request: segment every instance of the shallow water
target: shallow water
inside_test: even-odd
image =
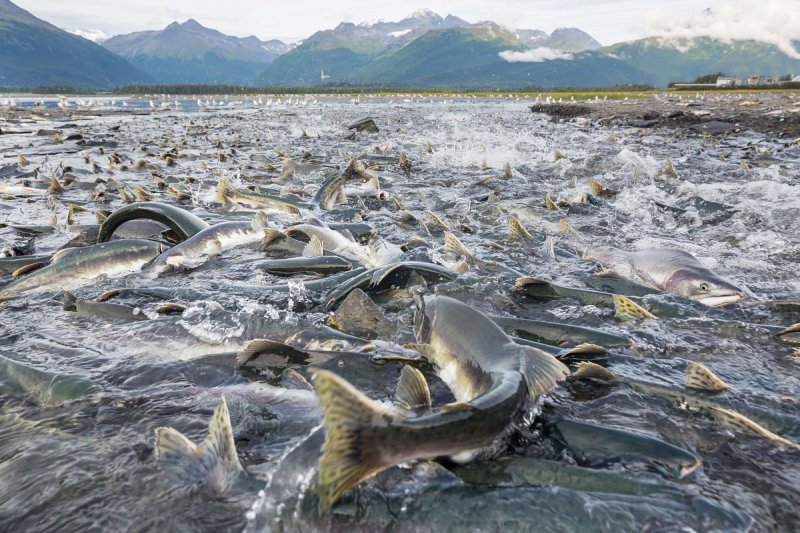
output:
[[[623,385],[565,384],[544,402],[544,420],[564,415],[658,437],[699,455],[703,467],[681,481],[667,481],[653,471],[623,462],[598,467],[672,485],[677,493],[645,497],[562,488],[467,483],[443,467],[393,468],[346,495],[326,517],[317,517],[303,490],[311,472],[298,466],[295,478],[271,479],[282,457],[318,426],[321,417],[312,392],[272,387],[282,381],[270,372],[248,373],[195,361],[203,355],[234,351],[255,337],[281,339],[324,320],[324,291],[272,292],[267,286],[286,282],[248,266],[265,253],[243,247],[225,252],[194,271],[167,274],[153,281],[139,274],[99,280],[74,292],[85,301],[113,288],[195,289],[167,299],[186,305],[182,314],[158,315],[159,298],[132,296],[112,300],[136,306],[150,321],[126,321],[63,311],[57,290],[0,304],[0,355],[23,366],[92,383],[68,402],[46,402],[11,375],[0,373],[0,530],[197,530],[420,529],[667,530],[717,530],[792,531],[800,516],[798,451],[721,427],[703,415]],[[92,202],[92,187],[69,186],[55,201],[5,198],[0,205],[0,244],[32,237],[22,226],[58,224],[53,232],[35,236],[36,253],[51,253],[96,220],[92,210],[122,207],[114,180],[151,191],[154,200],[175,204],[175,196],[158,189],[147,170],[134,168],[137,158],[158,164],[164,180],[192,195],[183,205],[209,221],[249,219],[247,209],[230,210],[214,201],[218,177],[310,198],[324,178],[358,155],[379,175],[386,194],[424,222],[426,209],[438,214],[477,256],[562,285],[579,287],[598,266],[567,253],[569,237],[555,235],[556,261],[549,259],[542,245],[508,241],[508,215],[515,214],[526,227],[547,232],[566,219],[583,241],[628,250],[657,246],[681,248],[749,291],[751,300],[799,299],[800,144],[750,132],[715,139],[677,130],[656,132],[576,121],[557,124],[529,111],[526,100],[459,98],[301,98],[228,106],[183,107],[137,115],[122,113],[63,121],[16,124],[19,130],[57,129],[105,144],[102,148],[30,134],[0,135],[0,170],[15,164],[19,152],[33,164],[1,175],[0,185],[38,166],[46,179],[63,162],[82,183],[108,180],[107,201]],[[650,297],[655,302],[677,302],[678,314],[656,321],[622,322],[610,310],[563,299],[542,304],[514,293],[514,276],[474,268],[454,281],[428,286],[428,291],[452,295],[488,313],[564,322],[631,336],[636,347],[612,350],[610,368],[622,376],[681,387],[687,361],[702,361],[733,387],[726,395],[784,416],[782,436],[800,443],[800,375],[794,347],[773,337],[778,328],[800,321],[798,309],[740,305],[728,310],[706,310],[666,295]],[[221,394],[229,404],[239,456],[256,481],[221,495],[182,483],[153,460],[154,429],[169,425],[200,442]],[[391,201],[350,195],[349,201],[385,239],[400,245],[416,234],[430,245],[408,253],[416,260],[444,261],[442,231],[403,221]],[[546,458],[574,465],[576,459],[544,439],[541,418],[517,431],[503,455]],[[389,401],[399,366],[341,365],[342,372],[367,372],[368,396]],[[411,308],[384,303],[397,331],[380,339],[401,343],[413,341]],[[620,193],[594,204],[576,203],[592,178]],[[345,125],[364,116],[374,117],[381,131],[348,140]],[[275,183],[286,156],[300,163],[289,183]],[[281,228],[296,220],[292,215],[270,212],[270,223]],[[67,201],[87,207],[66,227]],[[544,208],[547,195],[573,204],[554,212]],[[315,213],[325,222],[346,221],[351,212]],[[180,155],[171,166],[157,156],[175,145]],[[401,151],[409,156],[413,169],[407,176],[397,165]],[[128,170],[108,163],[111,152],[122,155]],[[150,110],[149,100],[134,100],[130,107]],[[677,177],[662,172],[667,159],[673,163]],[[683,207],[681,214],[657,206],[655,202]],[[505,163],[512,167],[511,178],[502,176]]]

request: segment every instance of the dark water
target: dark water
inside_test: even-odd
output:
[[[720,426],[709,417],[624,385],[567,383],[545,401],[543,416],[515,430],[501,457],[549,459],[575,465],[576,459],[544,437],[548,421],[566,416],[654,436],[691,451],[702,459],[702,467],[682,480],[669,480],[650,469],[624,461],[595,467],[669,486],[669,494],[634,495],[514,482],[469,483],[440,465],[393,468],[347,494],[324,518],[317,517],[307,489],[312,473],[301,468],[274,480],[275,465],[321,422],[313,391],[283,389],[276,374],[233,371],[231,367],[198,362],[206,354],[234,351],[255,337],[281,339],[325,320],[324,292],[307,291],[298,283],[287,293],[264,288],[286,280],[256,271],[249,264],[265,256],[247,247],[227,251],[196,270],[147,279],[138,274],[95,281],[74,291],[85,301],[115,287],[185,289],[166,299],[186,305],[182,314],[158,315],[159,297],[132,295],[113,300],[139,308],[149,321],[131,321],[64,311],[57,290],[0,304],[0,355],[18,365],[0,374],[0,530],[308,530],[607,530],[630,531],[716,530],[793,531],[799,517],[800,451]],[[192,195],[184,205],[210,221],[250,218],[246,209],[229,210],[214,201],[219,177],[310,198],[326,175],[358,155],[380,176],[385,193],[427,224],[426,209],[438,214],[477,256],[559,284],[580,287],[597,266],[563,252],[566,237],[555,235],[556,261],[549,258],[542,245],[508,241],[508,216],[514,213],[527,228],[552,233],[566,219],[584,241],[630,250],[662,245],[689,251],[711,268],[748,289],[752,300],[797,300],[800,251],[800,144],[749,132],[723,138],[549,121],[528,111],[526,100],[397,98],[391,100],[337,98],[247,102],[236,108],[170,111],[16,125],[20,130],[59,129],[105,143],[104,149],[28,134],[0,136],[0,166],[5,170],[22,152],[33,165],[4,174],[2,185],[38,165],[47,179],[60,163],[72,166],[80,184],[108,180],[107,201],[92,202],[92,186],[71,185],[54,201],[5,197],[0,204],[0,239],[4,244],[34,237],[37,254],[55,250],[95,222],[94,210],[123,206],[114,181],[151,190],[154,200],[175,204],[175,196],[157,188],[149,173],[131,164],[140,157],[159,165],[162,179]],[[514,292],[514,277],[474,267],[455,281],[428,286],[427,291],[452,295],[486,312],[588,326],[631,337],[636,347],[612,350],[609,367],[620,376],[681,388],[687,361],[702,361],[732,386],[725,396],[781,416],[781,436],[800,443],[799,372],[794,346],[773,337],[778,328],[800,321],[796,307],[743,306],[710,311],[665,295],[650,297],[654,303],[672,303],[676,312],[657,321],[622,322],[608,309],[563,299],[541,304]],[[254,478],[221,495],[179,482],[153,460],[154,429],[172,426],[199,443],[222,394],[228,400],[239,458]],[[429,246],[408,252],[413,259],[452,264],[444,255],[442,231],[405,220],[392,202],[355,194],[348,201],[383,238],[398,245],[418,234]],[[366,362],[340,367],[343,374],[366,372],[369,397],[390,401],[399,365],[376,366]],[[395,300],[378,296],[396,330],[380,341],[412,342],[412,306]],[[58,375],[78,381],[77,393],[65,402],[46,398],[47,383]],[[593,178],[620,193],[595,204],[575,203]],[[372,115],[382,131],[347,140],[346,123]],[[65,226],[68,201],[85,207],[72,226]],[[286,156],[300,164],[290,179],[278,179]],[[281,228],[296,220],[291,214],[270,213],[270,223]],[[316,214],[326,222],[348,221],[352,211]],[[547,195],[574,204],[554,212],[544,207]],[[55,231],[34,235],[20,226],[47,226],[57,216]],[[113,152],[130,158],[127,171],[108,164]],[[180,155],[171,167],[158,156],[175,145]],[[19,377],[20,367],[49,373],[28,381]],[[401,151],[413,164],[408,176],[397,166]],[[655,202],[683,207],[683,213],[659,208]],[[673,163],[677,176],[662,172],[667,159]],[[150,109],[148,101],[129,105]]]

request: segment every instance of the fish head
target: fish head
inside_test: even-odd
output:
[[[666,282],[665,287],[667,291],[699,302],[711,307],[718,307],[733,304],[742,299],[745,295],[742,289],[708,269],[700,267],[685,267],[675,271]]]

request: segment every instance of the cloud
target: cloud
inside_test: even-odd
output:
[[[686,19],[679,20],[664,11],[651,11],[645,16],[644,23],[645,34],[670,39],[688,39],[704,36],[715,38],[725,42],[736,40],[751,39],[775,45],[786,54],[795,59],[800,59],[800,52],[792,42],[800,39],[800,2],[796,0],[733,0]]]
[[[525,62],[540,62],[552,60],[570,60],[574,57],[569,53],[545,47],[541,47],[521,52],[509,50],[500,52],[499,56],[508,63]]]

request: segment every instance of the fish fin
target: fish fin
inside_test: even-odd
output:
[[[219,179],[217,191],[216,196],[217,201],[223,204],[228,204],[233,203],[233,198],[235,195],[236,191],[233,185],[228,178],[223,176]]]
[[[594,277],[609,278],[620,279],[626,279],[622,274],[617,271],[613,269],[603,269],[591,275]],[[591,260],[595,258],[588,253],[582,258]]]
[[[373,174],[369,179],[367,183],[369,187],[376,190],[380,190],[380,182],[378,176]]]
[[[13,271],[11,274],[12,277],[19,277],[30,272],[37,270],[47,265],[47,263],[43,262],[38,262],[36,263],[32,263],[21,267]]]
[[[519,239],[526,240],[531,240],[534,238],[531,234],[521,223],[516,216],[509,216],[509,240]]]
[[[517,346],[521,353],[520,364],[520,371],[525,377],[530,395],[533,400],[552,391],[560,381],[564,380],[570,373],[570,369],[552,355],[538,349],[528,346]]]
[[[437,214],[429,210],[426,210],[426,214],[431,225],[439,228],[444,231],[449,232],[450,228]]]
[[[252,220],[252,224],[254,229],[266,229],[270,227],[268,215],[263,211],[259,211]]]
[[[98,296],[93,300],[96,302],[103,302],[114,298],[118,296],[122,293],[122,289],[113,289],[106,291]]]
[[[379,266],[387,264],[393,261],[398,255],[402,255],[402,251],[395,245],[388,242],[379,236],[375,236],[369,242],[368,247],[370,259],[372,264]]]
[[[778,444],[794,448],[800,450],[800,445],[776,434],[765,428],[749,418],[735,411],[719,407],[711,406],[710,410],[715,419],[721,424],[727,427],[744,431],[767,439]]]
[[[320,369],[316,369],[312,371],[315,391],[324,413],[324,423],[326,430],[326,438],[319,463],[318,490],[320,499],[319,510],[321,514],[337,501],[342,494],[365,479],[391,466],[381,462],[380,450],[371,443],[376,435],[382,432],[384,426],[395,414],[370,399],[336,374]]]
[[[200,481],[221,493],[227,488],[229,480],[225,474],[225,470],[243,471],[236,452],[228,410],[223,397],[210,422],[208,436],[199,446],[175,429],[167,427],[160,427],[155,430],[156,437],[155,454],[157,461],[172,468],[179,477],[186,481],[195,482]]]
[[[558,353],[557,356],[559,358],[578,355],[604,355],[608,354],[608,350],[601,346],[590,343],[582,343]]]
[[[320,257],[324,255],[323,243],[317,235],[312,235],[309,241],[304,248],[301,254],[304,257]]]
[[[347,204],[347,198],[343,186],[339,186],[335,191],[333,195],[333,200],[330,204],[330,208],[332,209],[334,205],[341,204]]]
[[[515,289],[519,290],[532,285],[538,285],[547,286],[552,285],[548,282],[538,278],[530,277],[519,277],[515,282]]]
[[[431,400],[430,391],[426,380],[423,374],[417,369],[409,365],[405,365],[402,369],[395,393],[395,397],[398,402],[409,409],[427,408],[431,408]]]
[[[268,228],[264,230],[264,237],[261,244],[262,249],[266,249],[274,242],[279,241],[288,237],[285,233],[279,230],[275,229]]]
[[[468,402],[462,401],[457,401],[446,404],[441,407],[441,411],[446,413],[451,412],[455,412],[468,411],[472,409],[472,406]]]
[[[698,362],[690,362],[686,371],[686,387],[694,389],[712,392],[718,392],[730,388],[730,385],[725,382],[704,365]]]
[[[54,174],[50,179],[50,185],[47,190],[50,193],[59,193],[64,191],[64,187],[59,182],[56,176]]]
[[[553,236],[549,236],[545,238],[543,245],[544,252],[548,259],[552,261],[556,260]]]
[[[560,209],[556,202],[553,200],[549,193],[545,195],[545,205],[548,210],[558,210]]]
[[[576,369],[572,375],[577,378],[586,379],[598,379],[608,381],[617,381],[618,379],[616,375],[606,368],[592,362],[581,362],[576,365]]]
[[[625,296],[614,294],[613,298],[615,310],[615,316],[622,319],[658,319],[657,317]]]
[[[63,293],[63,310],[68,311],[76,311],[76,306],[77,298],[75,294],[69,291],[64,290]]]
[[[473,253],[453,234],[448,231],[445,233],[444,244],[444,250],[445,254],[452,256],[455,258],[463,257],[467,259],[474,259],[475,257]]]
[[[243,470],[238,458],[235,445],[232,426],[228,409],[224,396],[220,396],[220,404],[219,404],[209,424],[208,435],[200,446],[211,451],[212,455],[224,463],[233,467],[238,470]]]
[[[268,354],[273,354],[290,358],[298,359],[304,364],[308,362],[309,354],[307,352],[300,350],[281,342],[268,339],[254,339],[247,344],[237,355],[236,360],[236,366],[241,367],[263,355]]]
[[[308,382],[304,376],[292,368],[287,368],[283,370],[282,375],[284,381],[281,385],[285,388],[290,388],[313,391],[312,385]],[[291,384],[291,387],[287,386]]]
[[[780,337],[787,334],[800,332],[800,323],[796,323],[786,328],[779,332],[774,336],[779,337]]]
[[[156,440],[154,451],[157,461],[172,461],[173,459],[191,457],[199,455],[199,451],[196,444],[195,444],[180,432],[170,427],[160,427],[155,430]]]

